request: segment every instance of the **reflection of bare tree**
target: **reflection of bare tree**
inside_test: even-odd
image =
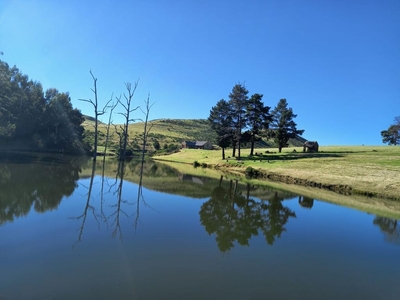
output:
[[[94,206],[90,205],[92,190],[94,178],[96,167],[96,160],[92,160],[92,169],[89,186],[88,188],[87,199],[85,207],[83,212],[80,216],[74,217],[70,219],[82,220],[82,222],[79,231],[78,238],[75,244],[75,245],[81,241],[86,221],[87,217],[88,210],[92,211],[94,217],[97,223],[99,224],[98,220],[96,215]]]
[[[374,220],[373,219],[373,224],[378,226],[385,237],[385,240],[391,243],[398,244],[400,244],[400,229],[398,226],[398,221],[395,219],[388,218],[386,217],[382,217],[376,216]]]
[[[122,197],[125,169],[125,160],[120,160],[119,163],[118,167],[117,176],[119,175],[119,183],[117,189],[114,194],[115,195],[117,196],[117,200],[116,204],[112,205],[111,207],[115,208],[115,210],[109,217],[109,219],[114,217],[114,222],[110,225],[115,227],[112,233],[112,237],[116,237],[118,233],[118,235],[120,240],[122,241],[122,232],[120,222],[120,217],[121,213],[128,217],[128,214],[124,211],[122,210],[121,205],[123,203],[127,203],[127,201],[122,199]]]
[[[104,198],[105,192],[104,194],[105,174],[105,167],[107,152],[110,135],[110,126],[112,122],[112,117],[114,109],[116,108],[118,103],[115,104],[113,103],[109,106],[110,110],[106,132],[106,137],[103,155],[102,170],[101,190],[100,193],[100,212],[102,217],[105,221],[108,226],[107,219],[104,213]]]

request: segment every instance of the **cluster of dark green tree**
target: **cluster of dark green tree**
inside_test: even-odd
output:
[[[217,133],[217,139],[216,143],[222,148],[222,158],[225,159],[225,148],[232,147],[232,156],[236,157],[236,149],[238,149],[238,157],[240,158],[241,145],[245,143],[251,143],[250,155],[253,155],[255,142],[264,138],[273,138],[280,152],[283,148],[288,146],[288,140],[297,136],[303,134],[304,130],[297,130],[297,124],[293,121],[297,116],[288,105],[286,99],[281,99],[273,110],[270,111],[271,107],[264,105],[262,99],[264,95],[256,93],[249,97],[249,92],[243,84],[236,84],[229,95],[229,101],[222,99],[211,109],[208,120],[212,128]]]
[[[381,131],[381,134],[383,143],[387,143],[390,145],[396,145],[400,144],[400,116],[396,116],[394,120],[394,123],[390,125],[388,129],[386,130]]]
[[[0,60],[0,147],[7,149],[16,149],[48,151],[59,151],[75,153],[85,151],[87,148],[82,141],[84,129],[81,125],[84,120],[80,111],[72,107],[71,100],[68,93],[60,93],[57,89],[51,88],[44,92],[41,83],[36,81],[30,80],[27,75],[22,74],[16,66],[11,67],[6,63]]]

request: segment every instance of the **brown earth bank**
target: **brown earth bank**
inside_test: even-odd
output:
[[[287,175],[278,174],[273,172],[269,172],[265,170],[257,169],[257,170],[250,167],[242,170],[236,168],[236,171],[249,178],[269,180],[272,181],[309,187],[327,190],[335,192],[344,195],[360,195],[370,197],[377,197],[384,198],[390,200],[400,200],[400,195],[389,195],[365,190],[361,190],[348,185],[330,183],[330,184],[315,181],[302,178],[298,178]],[[228,171],[230,166],[217,166],[209,166],[221,170]],[[251,169],[253,170],[253,174],[251,173]]]

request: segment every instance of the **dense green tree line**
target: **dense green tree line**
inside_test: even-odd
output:
[[[229,95],[229,101],[222,99],[211,109],[208,120],[212,128],[217,133],[217,143],[222,149],[222,158],[225,159],[225,147],[232,147],[233,151],[232,156],[236,157],[236,148],[238,151],[238,157],[240,157],[241,144],[249,142],[251,146],[250,155],[253,155],[254,147],[256,141],[261,140],[262,137],[273,138],[281,153],[282,147],[287,147],[289,139],[303,134],[304,130],[298,130],[297,125],[294,121],[297,115],[293,113],[292,108],[289,108],[286,99],[281,99],[275,108],[270,112],[271,107],[264,105],[262,100],[263,94],[253,94],[249,99],[248,94],[249,92],[243,84],[236,84]]]
[[[71,100],[68,93],[61,93],[56,89],[52,88],[44,91],[41,83],[30,79],[27,75],[22,74],[16,66],[11,67],[6,63],[0,60],[0,147],[7,149],[24,149],[48,151],[81,152],[87,149],[82,142],[84,130],[81,125],[84,120],[80,111],[72,107]]]

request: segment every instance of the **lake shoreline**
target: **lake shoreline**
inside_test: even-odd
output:
[[[220,158],[218,162],[210,156],[204,156],[205,151],[199,155],[200,152],[195,152],[187,153],[183,152],[183,154],[177,153],[170,155],[154,157],[151,159],[162,161],[192,165],[197,162],[199,168],[209,168],[232,173],[251,179],[263,180],[307,187],[311,188],[330,191],[344,195],[354,195],[385,199],[393,201],[400,201],[400,184],[393,184],[393,179],[388,180],[388,178],[395,178],[395,174],[399,174],[396,169],[391,169],[374,166],[370,166],[366,162],[358,163],[356,171],[350,169],[348,161],[341,161],[332,163],[323,157],[324,153],[317,153],[320,157],[306,158],[308,164],[312,165],[314,170],[306,170],[302,165],[298,165],[293,161],[287,161],[283,160],[282,166],[276,168],[272,161],[255,162],[257,160],[249,160],[245,158],[241,160],[230,158],[221,162]],[[368,160],[374,161],[374,157],[367,157]],[[376,150],[371,150],[371,154],[375,154]],[[292,155],[287,152],[286,155]],[[199,158],[203,155],[202,159]]]

